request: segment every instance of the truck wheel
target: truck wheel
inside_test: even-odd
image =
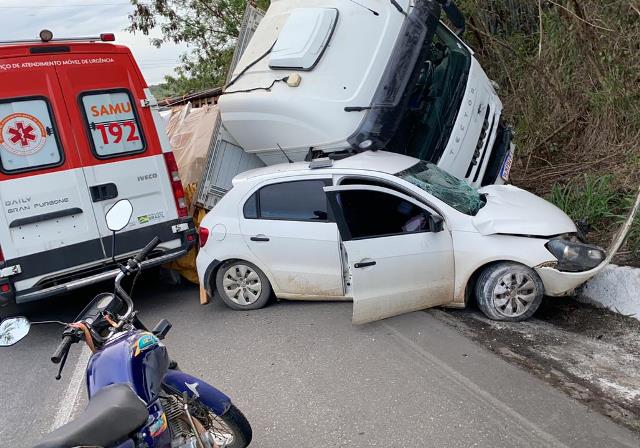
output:
[[[262,308],[268,303],[272,290],[269,282],[265,274],[253,264],[242,260],[233,260],[223,263],[218,270],[216,276],[216,288],[223,301],[231,308],[237,310],[252,310]]]
[[[544,285],[535,271],[523,265],[511,262],[501,262],[489,266],[482,272],[477,281],[475,289],[478,305],[482,312],[490,319],[500,321],[522,321],[527,319],[535,313],[542,301],[544,290]]]

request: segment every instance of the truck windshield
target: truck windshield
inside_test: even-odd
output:
[[[410,155],[419,159],[437,163],[443,153],[448,141],[457,116],[466,87],[471,60],[471,54],[443,24],[439,22],[433,39],[425,44],[422,53],[422,59],[417,62],[422,65],[411,93],[411,99],[398,129],[388,146],[391,151]]]
[[[479,193],[465,182],[447,173],[432,163],[422,161],[413,166],[396,174],[396,176],[418,187],[439,199],[460,212],[465,214],[474,216],[486,203],[484,196]]]

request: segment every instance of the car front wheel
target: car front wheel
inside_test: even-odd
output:
[[[265,274],[253,264],[242,260],[232,260],[222,264],[216,275],[216,287],[219,294],[223,301],[231,308],[237,310],[250,310],[262,308],[268,303],[272,290],[269,282]]]
[[[501,321],[522,321],[527,319],[535,313],[542,301],[544,290],[543,283],[535,271],[526,266],[511,262],[502,262],[491,265],[484,269],[479,277],[475,287],[478,306],[483,313],[491,319]]]

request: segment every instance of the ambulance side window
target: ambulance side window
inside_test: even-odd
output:
[[[63,162],[63,156],[57,135],[52,112],[46,99],[41,97],[30,97],[4,100],[0,100],[0,161],[2,171],[8,173],[24,171],[59,165]]]
[[[81,102],[83,107],[92,145],[95,155],[99,158],[106,158],[142,152],[145,148],[145,143],[133,101],[128,91],[119,89],[115,90],[85,93],[81,95]]]

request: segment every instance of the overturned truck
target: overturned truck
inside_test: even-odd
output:
[[[491,81],[460,36],[465,20],[453,2],[432,0],[380,1],[368,6],[347,0],[274,0],[265,14],[249,6],[227,85],[219,100],[220,119],[197,196],[197,204],[209,210],[230,187],[230,175],[239,173],[247,165],[264,165],[326,157],[341,157],[367,150],[383,150],[412,156],[431,162],[475,187],[508,181],[514,150],[511,129],[501,121],[502,104]],[[455,33],[440,20],[444,12],[456,29]]]

